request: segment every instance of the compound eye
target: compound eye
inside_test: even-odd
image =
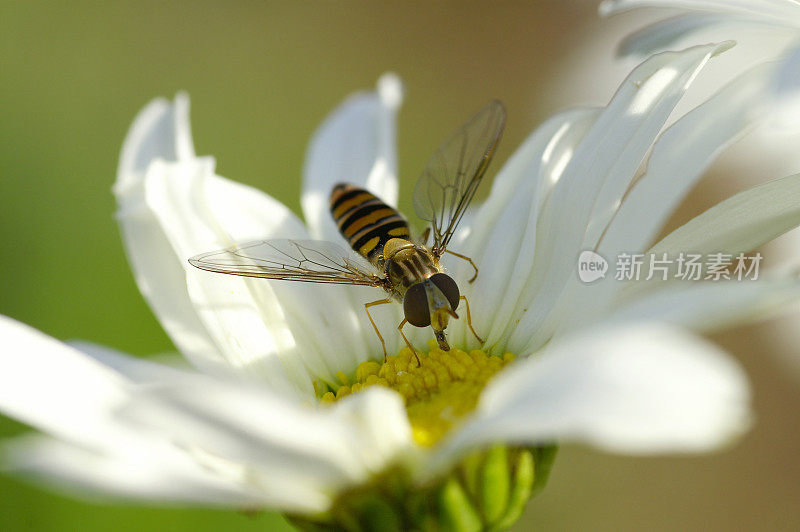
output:
[[[417,327],[425,327],[431,324],[430,312],[428,306],[428,301],[424,283],[418,283],[410,287],[406,292],[403,303],[403,307],[406,320],[411,324]]]
[[[450,304],[451,309],[455,311],[459,305],[460,295],[458,287],[455,281],[449,276],[443,273],[437,273],[430,277],[430,279],[445,296]]]

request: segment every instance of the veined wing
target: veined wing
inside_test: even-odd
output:
[[[415,210],[418,216],[430,223],[434,237],[433,251],[438,257],[443,253],[474,195],[495,151],[503,132],[506,115],[503,104],[495,99],[477,113],[437,150],[428,163],[416,185],[413,198]]]
[[[325,241],[276,239],[256,241],[239,244],[226,249],[204,253],[189,259],[190,264],[198,268],[209,271],[249,277],[320,283],[344,284],[383,287],[384,280],[372,265],[351,251],[346,251],[336,244]]]

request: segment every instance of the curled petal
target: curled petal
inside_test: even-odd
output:
[[[642,252],[651,243],[669,216],[720,151],[743,134],[758,121],[758,113],[773,66],[766,63],[751,70],[726,87],[712,98],[683,117],[664,132],[655,144],[647,165],[647,171],[632,188],[606,232],[598,249],[600,254],[614,256],[621,252]]]
[[[162,99],[155,100],[139,113],[130,129],[123,145],[119,168],[114,190],[118,205],[117,218],[128,258],[138,287],[169,336],[180,351],[200,366],[211,371],[224,371],[223,362],[219,356],[216,341],[208,332],[197,314],[186,290],[183,262],[175,254],[156,217],[147,207],[144,200],[144,180],[148,169],[153,161],[174,161],[191,159],[194,155],[190,134],[187,97],[179,95],[173,105]]]
[[[764,117],[760,110],[774,65],[763,64],[748,71],[704,103],[682,117],[659,136],[649,157],[646,172],[631,188],[602,237],[596,249],[601,256],[611,260],[623,253],[643,253],[653,241],[670,215],[720,152],[760,122]],[[561,323],[561,329],[574,328],[605,314],[626,284],[608,281],[592,286],[578,285],[565,313],[570,323]]]
[[[691,14],[678,16],[657,22],[627,36],[620,44],[618,48],[618,54],[622,56],[636,55],[644,56],[674,47],[680,39],[696,32],[714,27],[722,26],[729,27],[737,23],[744,24],[754,23],[745,16],[738,16],[727,13],[693,13]]]
[[[504,335],[511,350],[517,352],[536,350],[552,333],[551,327],[557,313],[564,311],[559,300],[567,284],[573,281],[576,258],[582,249],[592,249],[617,208],[639,165],[677,103],[699,71],[712,56],[728,48],[730,43],[692,47],[681,52],[659,54],[648,59],[631,73],[578,146],[542,208],[538,223],[534,267],[521,291],[518,304]]]

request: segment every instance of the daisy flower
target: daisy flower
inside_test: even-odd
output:
[[[194,154],[186,96],[152,102],[135,119],[123,147],[115,191],[119,207],[117,216],[137,284],[174,343],[195,369],[180,369],[132,357],[90,343],[63,344],[6,317],[0,320],[6,347],[0,357],[0,409],[43,432],[4,442],[4,466],[54,484],[139,500],[281,510],[299,527],[468,530],[508,528],[546,481],[558,441],[581,442],[616,453],[701,452],[726,444],[747,429],[750,417],[749,388],[740,367],[698,334],[759,316],[798,295],[795,277],[777,275],[750,283],[612,282],[582,283],[577,276],[578,256],[587,249],[608,258],[622,252],[747,251],[800,223],[798,175],[764,184],[721,203],[649,248],[667,216],[720,148],[759,118],[751,110],[763,90],[763,76],[746,75],[664,130],[673,108],[706,63],[731,45],[725,42],[656,55],[635,68],[606,107],[573,109],[556,115],[532,133],[498,172],[486,202],[466,216],[450,248],[473,259],[480,273],[471,284],[472,268],[458,259],[444,262],[472,305],[472,322],[483,343],[470,334],[463,318],[448,326],[449,353],[427,343],[427,328],[408,336],[421,355],[418,366],[394,329],[400,321],[400,305],[386,305],[374,315],[391,355],[386,359],[362,306],[376,297],[374,288],[282,282],[209,273],[190,266],[189,257],[242,242],[270,238],[341,240],[326,206],[334,184],[344,180],[366,188],[391,205],[397,204],[395,117],[402,99],[401,83],[391,74],[380,78],[376,91],[352,95],[322,125],[311,140],[303,177],[303,220],[267,194],[216,175],[212,158]],[[645,174],[636,172],[649,152]]]

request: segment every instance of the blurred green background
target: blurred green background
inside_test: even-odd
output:
[[[325,115],[351,91],[371,87],[383,71],[395,70],[406,82],[406,102],[398,124],[402,206],[407,208],[414,178],[435,146],[483,102],[497,96],[508,105],[510,120],[498,160],[504,160],[537,123],[556,110],[547,107],[561,63],[602,23],[595,18],[596,2],[587,0],[544,0],[536,2],[365,3],[333,2],[197,2],[190,4],[154,2],[0,2],[0,311],[61,339],[84,338],[139,355],[168,352],[173,348],[135,288],[113,218],[112,186],[121,142],[135,113],[153,97],[185,90],[191,94],[193,127],[197,153],[216,155],[220,174],[261,188],[298,211],[300,176],[307,139]],[[712,456],[640,458],[610,456],[574,446],[562,449],[548,489],[532,503],[517,529],[668,530],[800,529],[800,415],[800,381],[765,352],[777,349],[762,328],[754,326],[714,338],[741,358],[754,382],[759,419],[753,431],[736,447]],[[278,530],[287,527],[278,516],[247,517],[231,511],[97,505],[55,495],[10,478],[0,476],[0,530],[181,530]],[[0,417],[0,436],[16,435],[26,428]]]

